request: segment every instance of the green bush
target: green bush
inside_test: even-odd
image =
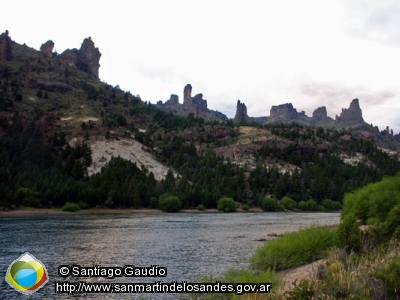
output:
[[[232,198],[224,197],[219,199],[217,204],[217,208],[219,211],[232,212],[236,211],[236,205],[233,199]]]
[[[400,203],[400,173],[392,177],[386,177],[379,182],[370,184],[351,193],[345,195],[343,209],[343,215],[352,214],[358,219],[360,219],[364,222],[366,222],[368,218],[375,217],[380,219],[380,221],[384,222],[389,212],[392,208]]]
[[[331,211],[335,211],[340,210],[341,206],[340,202],[331,200],[332,199],[325,199],[323,200],[322,200],[321,204],[326,210]]]
[[[67,202],[66,202],[62,208],[63,211],[71,212],[75,212],[80,210],[81,209],[79,205],[77,203]]]
[[[242,210],[247,211],[249,210],[249,206],[247,204],[243,204],[245,205],[242,205]]]
[[[398,299],[400,295],[400,261],[398,258],[397,260],[390,262],[388,266],[385,268],[376,273],[376,276],[383,281],[386,289],[387,297],[386,299]]]
[[[307,211],[308,209],[308,207],[307,202],[302,200],[302,202],[301,200],[298,204],[298,208],[304,211]]]
[[[90,207],[89,204],[83,201],[80,201],[77,203],[81,209],[88,209]]]
[[[316,201],[315,201],[311,199],[307,201],[307,206],[309,211],[316,211],[318,209]]]
[[[167,194],[164,194],[160,196],[158,204],[158,207],[162,210],[166,212],[176,212],[180,210],[182,205],[182,204],[178,197]]]
[[[205,206],[203,204],[199,204],[197,207],[197,210],[202,211],[206,210],[205,209]]]
[[[394,233],[399,226],[400,228],[400,204],[392,208],[388,214],[386,221],[387,226],[388,230],[390,233]]]
[[[357,252],[361,252],[363,244],[362,243],[362,234],[356,219],[353,215],[346,215],[342,220],[337,229],[336,243],[338,247],[343,248],[349,253],[352,251]]]
[[[299,230],[300,231],[286,234],[282,237],[280,237],[275,240],[266,242],[263,247],[259,247],[250,259],[250,261],[255,268],[265,270],[269,268],[274,268],[278,270],[290,268],[302,265],[316,259],[322,257],[325,250],[334,245],[335,241],[335,231],[326,227],[319,227],[313,226],[308,228]]]
[[[272,198],[267,198],[265,197],[261,199],[260,204],[261,208],[265,211],[276,212],[274,211],[279,211],[281,210],[279,205],[276,200]]]
[[[289,210],[293,210],[296,206],[296,202],[290,198],[288,197],[283,197],[280,203],[281,203],[281,204],[285,209]]]

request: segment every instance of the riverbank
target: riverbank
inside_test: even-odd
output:
[[[78,212],[68,212],[64,211],[60,208],[38,208],[25,207],[11,210],[0,210],[0,217],[22,217],[54,215],[63,215],[82,214],[86,215],[107,214],[125,214],[146,213],[153,214],[166,213],[158,209],[123,209],[101,208],[92,208],[76,211]],[[219,211],[216,209],[207,209],[203,210],[191,209],[183,209],[176,213],[225,213]],[[247,211],[239,209],[235,212],[240,213],[246,213],[263,212],[260,208],[254,207],[256,208],[251,208]]]

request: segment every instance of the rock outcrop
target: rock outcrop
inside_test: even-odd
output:
[[[247,114],[247,108],[245,104],[240,102],[240,100],[238,100],[237,103],[236,113],[234,119],[233,118],[234,123],[245,123],[249,122],[249,117]]]
[[[98,78],[99,69],[100,65],[99,62],[101,55],[101,54],[98,48],[95,48],[94,43],[91,39],[90,37],[85,39],[84,40],[81,47],[79,51],[80,56],[79,54],[78,66],[77,64],[78,69],[82,70],[97,78]]]
[[[53,54],[54,42],[50,40],[40,46],[42,47],[40,48],[42,57],[47,58],[52,58],[53,56]]]
[[[189,104],[192,100],[191,94],[192,90],[192,86],[189,84],[187,84],[184,89],[184,93],[183,104]]]
[[[214,120],[221,121],[229,119],[225,115],[217,111],[209,110],[207,104],[207,100],[203,99],[203,94],[198,94],[193,97],[191,96],[192,90],[192,86],[189,84],[187,84],[184,89],[183,94],[183,104],[179,104],[179,99],[177,95],[172,94],[169,100],[164,103],[162,101],[158,101],[156,105],[159,109],[176,114],[182,116],[187,116],[192,115],[196,117],[200,117],[208,121],[212,121]]]
[[[321,106],[323,107],[320,107],[315,110],[314,111],[310,121],[310,125],[312,126],[316,125],[320,126],[327,125],[333,125],[334,121],[331,117],[328,117],[327,112],[327,110],[325,106]]]
[[[171,93],[170,99],[167,101],[166,102],[167,105],[178,105],[179,103],[179,99],[178,95],[172,94]]]
[[[335,121],[335,125],[347,125],[360,123],[364,123],[364,122],[361,109],[359,105],[359,101],[357,98],[353,100],[352,101],[349,108],[347,109],[342,109],[340,116],[336,116]]]
[[[11,60],[12,58],[12,42],[10,36],[9,38],[9,33],[7,29],[5,32],[0,35],[0,60]]]
[[[291,103],[288,103],[276,106],[272,106],[270,113],[269,123],[275,124],[282,123],[286,123],[296,121],[298,118],[298,113]]]
[[[99,62],[101,54],[98,48],[95,48],[94,43],[90,37],[84,40],[80,49],[79,50],[75,49],[68,49],[61,54],[60,54],[59,58],[62,62],[85,72],[92,76],[98,78],[99,68],[100,66]]]

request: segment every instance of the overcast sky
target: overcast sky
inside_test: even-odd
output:
[[[381,130],[388,125],[397,133],[400,129],[400,1],[310,0],[227,0],[192,0],[94,1],[82,0],[56,1],[32,0],[26,1],[12,0],[3,5],[3,11],[0,21],[0,31],[9,30],[10,37],[15,41],[39,50],[42,43],[50,39],[56,44],[54,50],[60,53],[69,48],[80,48],[83,39],[90,36],[102,54],[100,61],[100,76],[101,80],[130,92],[154,103],[159,100],[168,100],[171,94],[177,94],[182,104],[184,86],[189,83],[193,86],[192,95],[200,93],[208,100],[208,108],[221,111],[229,117],[234,117],[237,99],[245,103],[250,116],[269,116],[271,106],[291,102],[298,111],[304,110],[309,117],[318,106],[326,106],[330,117],[341,113],[341,108],[348,108],[352,99],[359,98],[365,122],[379,126]]]

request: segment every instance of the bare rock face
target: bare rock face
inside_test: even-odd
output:
[[[63,63],[70,66],[71,67],[77,67],[79,52],[77,49],[68,49],[58,56],[58,59]]]
[[[287,104],[283,104],[276,106],[272,106],[270,113],[269,123],[275,124],[282,123],[286,123],[294,121],[298,118],[298,114],[296,109],[295,109],[291,103],[285,103]]]
[[[335,124],[340,124],[344,125],[349,124],[364,123],[364,122],[361,109],[359,105],[359,101],[357,98],[353,100],[352,101],[349,108],[347,109],[342,109],[340,116],[336,116],[335,120]]]
[[[184,93],[183,104],[188,103],[190,103],[192,99],[191,94],[192,90],[192,86],[189,84],[187,84],[184,89]]]
[[[99,62],[101,55],[101,54],[98,48],[95,48],[94,43],[91,39],[90,37],[85,39],[84,40],[81,47],[79,51],[80,56],[79,54],[78,66],[77,64],[78,69],[82,70],[97,78],[98,78],[99,69],[100,65]]]
[[[42,57],[47,58],[52,58],[53,56],[53,54],[54,42],[50,40],[43,44],[42,44],[40,49],[41,51]]]
[[[317,108],[313,113],[312,118],[318,121],[323,120],[327,118],[327,111],[325,106],[324,106]]]
[[[12,42],[10,36],[9,38],[9,33],[7,29],[5,32],[0,35],[0,60],[11,60],[12,58]]]
[[[310,123],[312,125],[314,125],[318,123],[326,123],[333,120],[327,115],[327,110],[325,106],[323,106],[314,110]]]
[[[249,117],[247,114],[247,108],[245,104],[240,102],[240,100],[238,100],[237,103],[237,107],[235,116],[233,121],[236,123],[245,123],[249,121]]]
[[[95,48],[94,44],[90,37],[84,40],[80,49],[79,50],[75,49],[68,49],[62,53],[59,57],[60,61],[71,66],[83,71],[94,77],[98,78],[99,69],[100,65],[99,62],[101,54],[98,48]]]
[[[203,99],[203,94],[200,93],[200,94],[195,95],[192,99],[192,103],[196,106],[198,111],[206,111],[207,109],[207,100]]]
[[[178,95],[172,94],[171,93],[170,99],[168,101],[167,100],[165,104],[168,105],[178,105],[179,103],[179,99]]]

